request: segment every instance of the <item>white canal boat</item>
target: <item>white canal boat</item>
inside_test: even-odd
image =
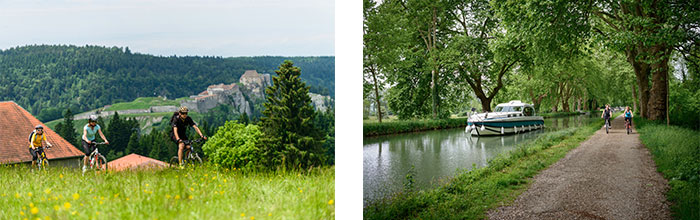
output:
[[[524,103],[518,100],[514,100],[507,103],[503,103],[496,106],[494,112],[481,113],[469,115],[468,125],[464,131],[476,136],[503,135],[514,134],[536,130],[544,127],[544,121],[542,116],[536,116],[533,105]]]

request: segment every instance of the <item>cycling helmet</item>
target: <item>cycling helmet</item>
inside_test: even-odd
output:
[[[88,118],[88,122],[97,122],[97,117],[94,115],[90,115]]]
[[[35,129],[39,130],[37,129],[43,129],[43,126],[41,125],[36,125],[35,128]]]
[[[179,110],[180,113],[187,113],[188,112],[188,108],[186,106],[182,106]]]

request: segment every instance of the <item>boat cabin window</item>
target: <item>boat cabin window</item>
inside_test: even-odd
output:
[[[497,106],[494,112],[521,112],[521,111],[523,107],[521,106]]]
[[[523,112],[525,116],[533,116],[534,114],[534,109],[530,107],[525,107]]]

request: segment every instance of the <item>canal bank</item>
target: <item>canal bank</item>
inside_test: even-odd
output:
[[[507,152],[486,160],[487,166],[466,171],[466,170],[459,171],[455,177],[438,184],[432,188],[420,189],[406,189],[372,201],[365,204],[364,215],[366,219],[395,219],[416,218],[431,219],[448,216],[448,218],[464,219],[483,218],[485,211],[496,206],[501,202],[512,200],[527,187],[530,178],[540,170],[545,168],[561,158],[571,149],[575,148],[579,143],[587,138],[602,126],[602,120],[595,120],[586,125],[543,133],[535,140],[511,149]],[[369,186],[365,181],[365,187]]]

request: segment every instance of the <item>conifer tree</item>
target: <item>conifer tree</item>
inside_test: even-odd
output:
[[[273,86],[266,88],[266,100],[262,114],[261,123],[265,136],[260,140],[263,157],[267,159],[267,163],[272,166],[283,165],[289,167],[305,167],[322,165],[326,159],[322,148],[323,140],[321,134],[314,124],[315,112],[308,94],[309,88],[300,78],[301,72],[300,68],[293,66],[292,61],[286,61],[274,72],[278,75],[272,78]]]

